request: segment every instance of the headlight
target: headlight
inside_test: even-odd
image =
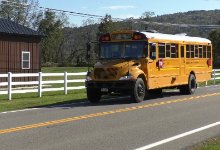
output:
[[[89,76],[86,76],[86,80],[89,81],[93,79]]]
[[[130,74],[126,76],[122,76],[119,80],[128,80],[132,78],[133,76],[134,75]]]

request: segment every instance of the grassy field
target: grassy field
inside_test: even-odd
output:
[[[0,98],[0,112],[13,110],[29,108],[36,107],[44,106],[53,105],[64,103],[71,103],[77,101],[83,101],[87,99],[86,95],[86,91],[85,89],[82,89],[78,90],[68,90],[68,95],[63,95],[64,91],[43,92],[41,98],[38,97],[38,93],[34,93],[16,94],[12,94],[12,100],[10,101],[7,100],[7,95],[1,95]],[[86,72],[88,68],[84,67],[79,67],[75,68],[71,67],[66,67],[48,68],[44,67],[46,68],[42,68],[42,72],[45,73],[58,73],[67,72],[71,73],[80,72]],[[43,81],[50,80],[63,80],[63,77],[43,77]],[[85,85],[84,81],[83,83],[68,83],[68,87],[75,86],[83,86]],[[68,79],[85,79],[85,76],[68,76]],[[63,87],[63,84],[50,84],[51,86],[45,88],[54,88]]]

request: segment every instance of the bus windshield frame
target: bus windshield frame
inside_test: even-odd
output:
[[[123,59],[127,57],[136,58],[134,59],[140,58],[144,58],[148,57],[148,42],[144,41],[125,41],[123,42],[103,42],[99,44],[99,59]]]

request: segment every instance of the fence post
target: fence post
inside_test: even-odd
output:
[[[64,93],[66,96],[67,92],[67,72],[64,72]]]
[[[212,84],[215,84],[215,68],[214,71],[214,83]]]
[[[205,84],[207,87],[207,80]]]
[[[12,73],[10,72],[8,72],[8,100],[11,100],[12,96],[11,90],[12,88],[12,82],[11,84],[12,80]]]
[[[38,81],[38,97],[42,97],[42,72],[39,72]]]

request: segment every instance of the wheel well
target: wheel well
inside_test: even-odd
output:
[[[142,78],[143,82],[144,80],[145,87],[147,87],[147,82],[146,78],[144,74],[140,74],[138,77],[138,78]]]
[[[193,74],[195,77],[196,79],[196,76],[193,70],[192,72],[191,70],[190,74]]]

